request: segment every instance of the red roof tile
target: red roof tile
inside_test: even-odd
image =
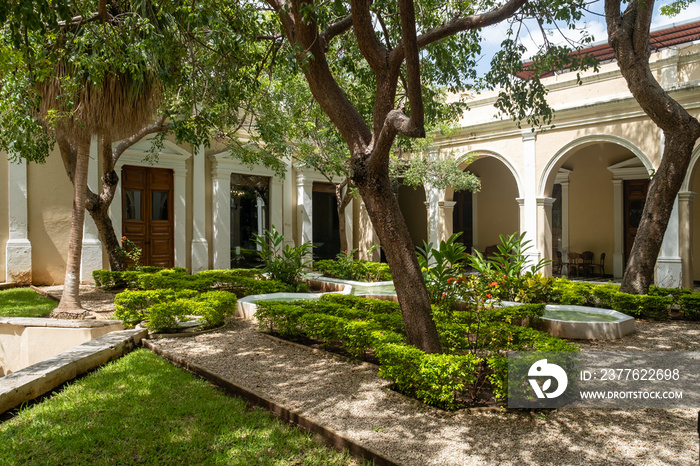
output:
[[[681,44],[700,40],[700,21],[698,21],[676,26],[665,29],[651,32],[650,37],[650,45],[653,51]],[[578,54],[589,54],[601,62],[603,62],[615,59],[613,48],[607,43],[599,45],[595,46],[576,52]],[[525,70],[517,75],[523,79],[530,79],[534,73],[527,68],[533,63],[531,61],[523,64]],[[542,75],[542,77],[554,76],[554,72],[549,72]]]

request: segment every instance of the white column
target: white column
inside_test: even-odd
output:
[[[560,182],[562,188],[561,192],[562,196],[562,238],[561,236],[562,261],[566,262],[568,257],[569,247],[570,249],[569,236],[569,181]]]
[[[426,197],[426,201],[424,202],[427,218],[427,242],[432,244],[437,248],[441,239],[439,221],[439,201],[440,195],[439,190],[427,183],[424,186]]]
[[[187,267],[186,254],[187,247],[185,234],[186,228],[186,169],[181,169],[175,168],[174,171],[174,236],[174,267]]]
[[[102,268],[102,246],[97,228],[89,212],[86,212],[84,221],[83,236],[81,258],[81,283],[94,283],[92,276],[92,271]],[[99,157],[98,138],[94,134],[91,139],[90,148],[87,183],[90,190],[97,193],[99,184],[98,163]]]
[[[478,226],[478,193],[473,191],[472,196],[472,249],[476,250],[480,250],[479,238],[478,231],[479,231]]]
[[[346,239],[348,247],[348,251],[353,250],[354,238],[354,223],[353,218],[354,200],[351,200],[346,207],[344,211],[345,222],[346,228]]]
[[[659,287],[674,288],[682,286],[682,261],[679,252],[679,234],[680,230],[679,219],[679,199],[676,197],[662,243],[659,258],[658,256],[656,267],[656,282]]]
[[[275,189],[274,184],[278,178],[272,177],[271,198],[271,206],[274,206],[271,211],[271,222],[284,236],[285,245],[289,245],[294,246],[294,226],[293,222],[294,202],[294,189],[293,166],[291,162],[285,160],[286,170],[285,178],[281,182],[281,191],[276,196],[273,191]],[[275,217],[276,214],[281,214],[283,218]]]
[[[445,241],[454,233],[453,216],[454,208],[457,202],[453,201],[439,201],[438,203],[440,214],[439,213],[440,227],[440,240]]]
[[[537,224],[536,173],[536,134],[529,130],[522,132],[523,146],[523,187],[524,191],[523,196],[524,201],[521,216],[521,228],[520,233],[525,232],[525,240],[529,240],[532,246],[526,254],[530,263],[537,263],[541,256],[541,252],[538,248],[537,235],[538,237]]]
[[[688,191],[689,192],[680,192],[678,196],[679,209],[679,250],[682,261],[682,271],[681,275],[683,288],[693,288],[694,273],[693,242],[692,232],[693,217],[692,213],[693,207],[693,200],[697,193]]]
[[[313,243],[313,225],[312,221],[313,215],[313,205],[312,201],[313,189],[313,181],[307,177],[302,173],[297,174],[297,220],[299,224],[299,240],[301,244],[308,242]]]
[[[552,206],[556,199],[549,197],[541,197],[537,198],[538,222],[537,247],[542,254],[541,258],[552,260]],[[552,275],[552,266],[550,262],[542,271],[546,275]]]
[[[193,150],[193,168],[192,177],[193,181],[192,198],[193,207],[192,210],[192,232],[191,255],[191,272],[196,273],[209,268],[209,246],[206,237],[206,231],[205,186],[206,182],[205,177],[205,145],[201,145]]]
[[[281,234],[285,236],[285,244],[293,244],[293,232],[286,225],[286,213],[284,212],[283,203],[286,204],[287,200],[283,198],[284,182],[282,179],[276,177],[272,177],[270,183],[269,207],[270,221],[269,230],[273,227]],[[291,211],[289,215],[291,218]],[[291,198],[291,192],[289,197]]]
[[[374,249],[371,255],[367,251],[375,244],[380,245],[378,237],[370,219],[364,202],[361,202],[360,207],[359,221],[360,225],[359,252],[359,258],[364,260],[379,261],[381,256],[379,248]]]
[[[229,269],[231,266],[231,175],[229,171],[221,169],[217,161],[212,159],[212,170],[213,234],[213,265],[215,269]]]
[[[613,179],[613,189],[614,198],[613,202],[614,214],[614,243],[613,266],[613,278],[622,278],[624,270],[624,235],[623,190],[623,180],[617,179]]]
[[[6,246],[6,283],[30,284],[32,280],[32,271],[31,244],[28,238],[27,162],[19,157],[16,162],[8,162],[8,202],[9,236]]]

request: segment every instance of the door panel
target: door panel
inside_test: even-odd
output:
[[[141,261],[143,265],[170,267],[174,264],[173,197],[173,170],[145,167],[124,166],[122,170],[123,216],[123,227],[124,235],[142,249]]]
[[[624,263],[627,264],[640,221],[646,198],[649,182],[648,178],[641,180],[624,180],[624,224],[625,252]]]

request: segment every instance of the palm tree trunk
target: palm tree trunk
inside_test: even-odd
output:
[[[85,204],[87,189],[87,181],[90,143],[89,138],[81,138],[78,142],[73,183],[73,202],[70,237],[63,291],[58,307],[51,313],[55,316],[80,318],[84,316],[85,312],[81,305],[79,291],[83,230],[85,214]]]

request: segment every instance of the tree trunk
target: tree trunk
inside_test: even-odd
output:
[[[83,231],[85,212],[85,204],[87,192],[87,181],[90,143],[88,139],[82,138],[78,143],[73,181],[73,201],[70,236],[63,292],[58,306],[51,314],[55,316],[80,318],[84,316],[85,312],[81,305],[79,292]]]
[[[122,271],[126,269],[126,263],[123,255],[118,253],[121,246],[119,240],[116,235],[109,213],[109,208],[113,200],[116,189],[119,179],[115,171],[111,170],[102,176],[103,191],[100,196],[93,193],[88,189],[88,198],[86,204],[86,208],[90,214],[98,230],[99,237],[102,244],[106,249],[111,270],[116,271]]]
[[[367,211],[385,252],[389,264],[409,341],[413,345],[428,353],[438,353],[442,352],[436,327],[431,315],[431,304],[409,232],[392,189],[387,169],[386,173],[369,173],[354,180],[366,205]]]
[[[625,293],[638,294],[647,294],[649,289],[653,282],[655,264],[660,250],[676,196],[685,177],[697,136],[697,131],[693,131],[689,128],[680,128],[671,135],[666,134],[662,161],[650,184],[640,224],[633,245],[623,278],[620,290]]]
[[[654,269],[676,196],[687,173],[695,142],[700,138],[700,123],[666,92],[657,81],[649,66],[650,51],[649,34],[655,1],[631,1],[622,15],[620,0],[605,0],[605,10],[609,41],[613,49],[621,71],[633,96],[650,119],[662,130],[665,137],[663,156],[658,168],[650,184],[641,220],[622,281],[620,291],[637,294],[646,294],[653,280]]]

